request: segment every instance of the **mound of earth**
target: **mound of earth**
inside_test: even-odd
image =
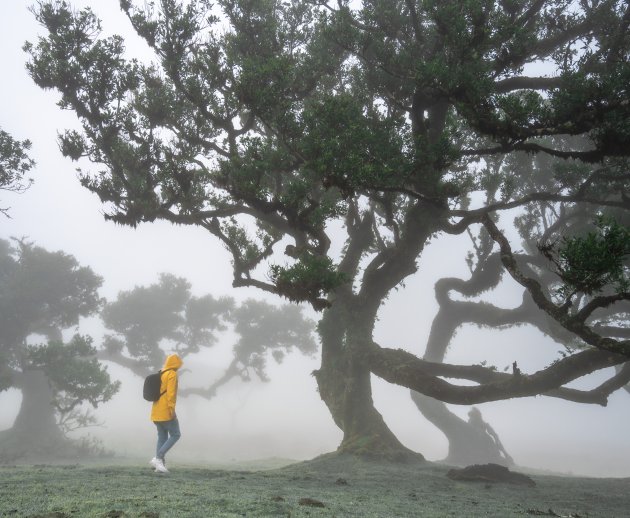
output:
[[[357,455],[346,453],[333,452],[321,455],[313,459],[298,462],[280,469],[286,471],[302,470],[307,472],[332,473],[341,474],[339,473],[370,471],[375,469],[378,470],[390,468],[397,471],[402,470],[412,470],[430,465],[421,454],[411,454],[402,460],[390,460],[392,459]]]
[[[536,484],[531,478],[524,474],[510,471],[506,466],[490,463],[481,465],[473,465],[460,469],[452,469],[447,473],[447,477],[454,480],[465,481],[472,481],[490,483],[504,483],[529,486],[533,488]]]

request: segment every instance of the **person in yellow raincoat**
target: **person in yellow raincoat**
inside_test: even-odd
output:
[[[156,426],[158,435],[156,451],[156,455],[150,462],[157,472],[168,473],[165,463],[165,455],[180,438],[181,434],[175,409],[177,396],[178,382],[177,370],[182,366],[183,362],[181,358],[176,354],[171,354],[166,359],[163,367],[161,371],[161,379],[160,398],[152,404],[151,419]]]

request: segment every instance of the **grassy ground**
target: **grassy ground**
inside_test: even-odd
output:
[[[61,518],[72,517],[256,517],[444,517],[513,516],[630,517],[630,479],[603,479],[543,476],[532,476],[537,485],[533,487],[453,481],[446,477],[447,467],[429,463],[402,465],[376,463],[339,458],[321,458],[313,461],[266,471],[210,469],[172,465],[169,475],[157,475],[146,466],[30,466],[0,467],[0,516]]]

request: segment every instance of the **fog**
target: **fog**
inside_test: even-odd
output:
[[[240,301],[250,298],[264,299],[276,305],[287,302],[252,289],[233,289],[230,256],[216,240],[202,230],[159,223],[145,224],[133,229],[104,222],[100,200],[79,185],[72,163],[61,156],[56,143],[57,132],[77,125],[73,115],[56,108],[57,94],[43,91],[30,80],[24,68],[26,58],[21,48],[25,40],[34,41],[40,30],[25,7],[30,3],[19,0],[0,4],[0,68],[4,79],[0,83],[0,126],[15,138],[32,140],[31,156],[36,160],[33,186],[23,195],[2,192],[1,205],[10,208],[10,219],[0,216],[0,239],[23,237],[50,251],[63,250],[104,278],[101,296],[114,301],[119,291],[156,282],[160,271],[187,278],[195,295],[229,295]],[[342,436],[317,392],[317,386],[311,372],[319,367],[319,359],[291,354],[280,364],[269,361],[270,382],[233,380],[219,389],[217,396],[210,401],[194,396],[179,399],[177,409],[183,437],[168,456],[171,462],[226,462],[275,457],[304,460],[336,449]],[[518,465],[564,473],[603,476],[630,476],[630,430],[629,393],[619,390],[611,396],[607,408],[539,397],[478,405]],[[465,236],[435,240],[421,257],[419,273],[389,297],[379,316],[375,340],[385,347],[403,348],[422,356],[436,306],[432,285],[440,276],[466,276],[465,257],[469,244]],[[107,363],[111,377],[122,382],[121,391],[95,411],[103,426],[80,431],[77,435],[90,433],[121,458],[148,459],[154,454],[155,428],[149,419],[150,405],[141,398],[141,379],[118,365]],[[470,326],[460,329],[450,347],[446,360],[452,363],[477,363],[486,360],[501,370],[516,360],[523,371],[537,370],[556,360],[560,346],[528,326],[493,332]],[[405,388],[393,386],[373,377],[374,404],[404,445],[436,461],[447,455],[446,438],[418,412]],[[230,362],[230,337],[207,351],[186,359],[179,387],[209,385]],[[117,9],[118,1],[90,2],[104,21],[104,28],[129,36],[129,28]],[[13,389],[0,393],[0,431],[11,426],[19,408],[21,395]],[[490,299],[507,307],[517,305],[521,290],[506,280]],[[94,336],[96,345],[104,332],[96,318],[83,322],[78,330]],[[572,387],[592,387],[605,378],[602,373],[574,383]],[[130,51],[141,55],[144,49],[132,38],[128,43]],[[463,418],[470,407],[448,406]],[[318,317],[310,308],[304,309],[313,318]]]

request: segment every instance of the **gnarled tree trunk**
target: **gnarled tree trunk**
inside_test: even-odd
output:
[[[321,368],[314,372],[318,385],[320,396],[327,406],[336,424],[343,432],[343,439],[336,452],[395,461],[422,460],[423,456],[403,446],[387,425],[382,416],[374,407],[371,388],[371,373],[362,358],[361,349],[366,343],[365,328],[371,333],[371,325],[361,326],[361,320],[346,318],[350,313],[340,304],[326,311],[319,328],[322,341],[322,361]]]
[[[22,401],[19,412],[13,425],[10,429],[0,432],[0,461],[6,462],[32,460],[44,460],[62,457],[67,455],[70,441],[64,437],[56,422],[54,407],[52,406],[53,394],[47,378],[44,372],[40,370],[26,370],[17,377],[14,385],[22,391]]]

